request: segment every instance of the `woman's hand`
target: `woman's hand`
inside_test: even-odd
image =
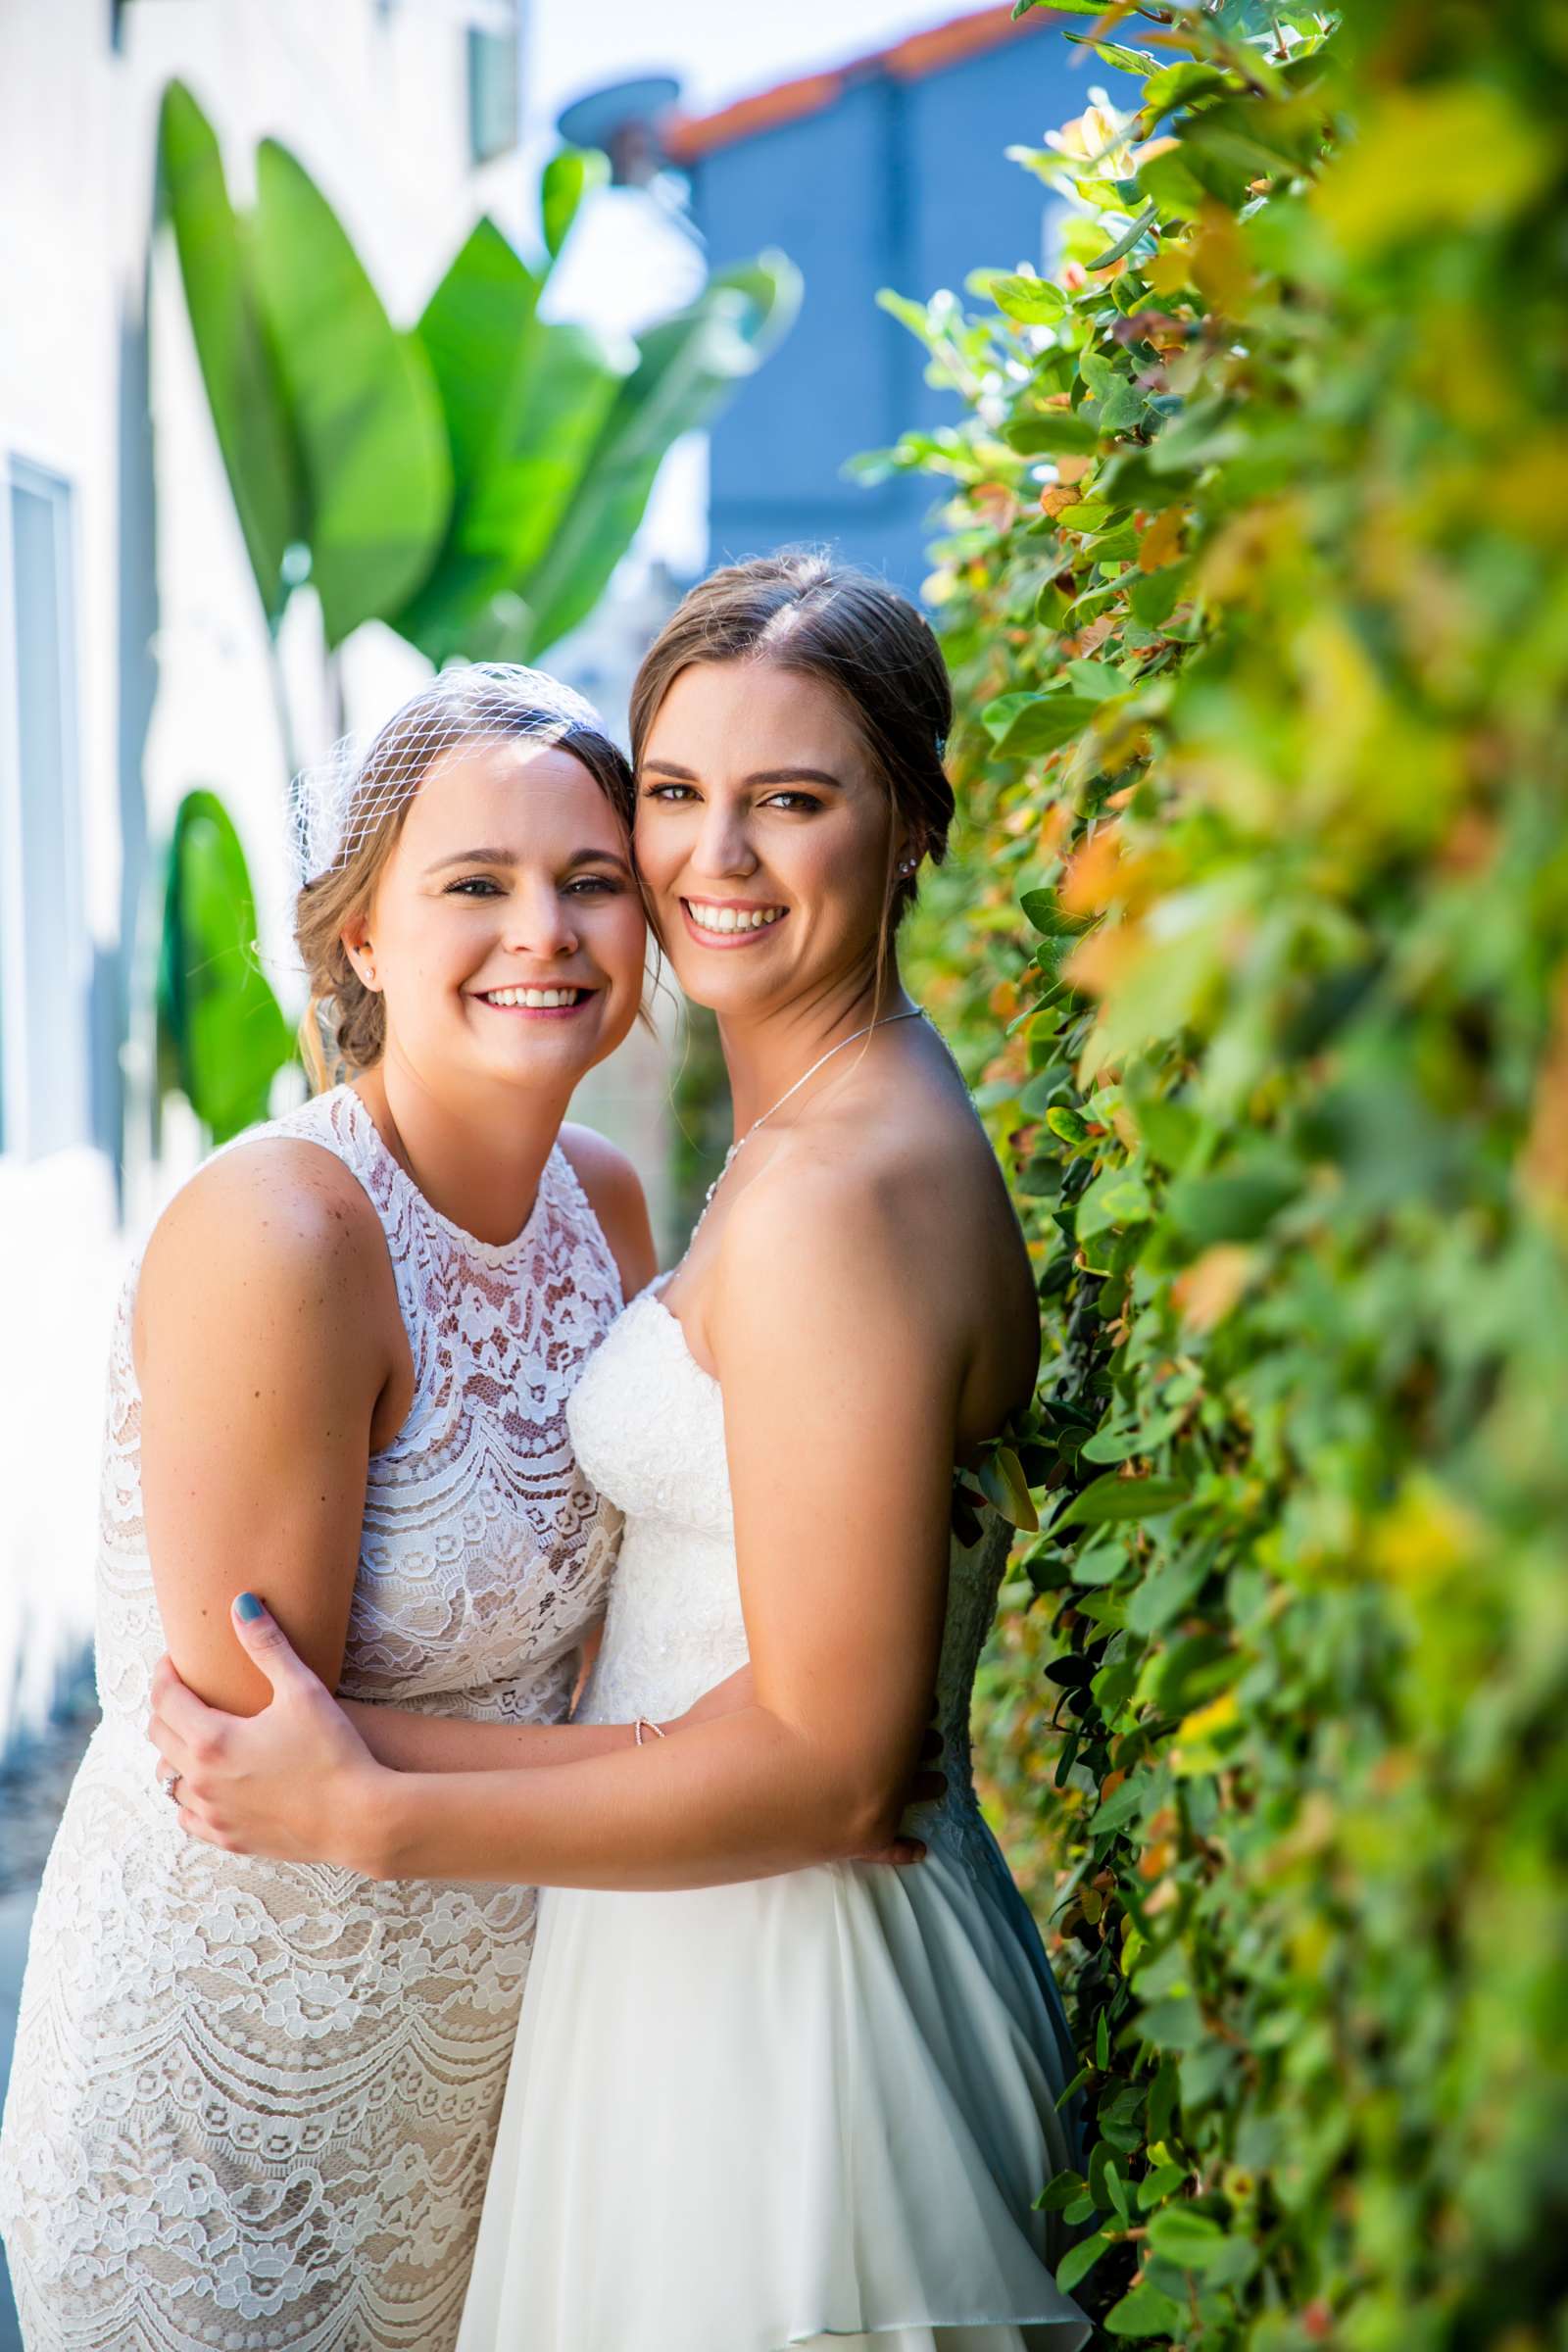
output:
[[[373,1876],[370,1823],[376,1787],[386,1776],[326,1688],[297,1655],[273,1618],[248,1595],[241,1595],[231,1614],[236,1638],[272,1688],[270,1703],[255,1716],[235,1716],[205,1706],[181,1680],[167,1655],[155,1671],[148,1738],[160,1752],[159,1780],[178,1773],[178,1822],[189,1834],[225,1850],[284,1861],[333,1862]],[[257,1613],[241,1617],[240,1601],[249,1601]]]

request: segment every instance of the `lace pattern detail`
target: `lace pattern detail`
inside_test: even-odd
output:
[[[248,1861],[186,1838],[158,1788],[144,1734],[150,1674],[164,1646],[145,1544],[139,1481],[140,1399],[130,1351],[135,1268],[122,1292],[111,1351],[98,1576],[97,1657],[103,1718],[74,1787],[38,1898],[0,2153],[0,2215],[29,2352],[440,2352],[455,2340],[534,1931],[532,1888],[372,1883],[331,1868]],[[416,1372],[413,1404],[397,1438],[373,1458],[341,1690],[349,1696],[508,1722],[559,1721],[569,1699],[577,1644],[604,1608],[618,1525],[578,1470],[564,1419],[567,1394],[620,1303],[615,1265],[564,1153],[551,1155],[527,1228],[509,1246],[482,1245],[435,1213],[385,1150],[360,1099],[346,1086],[226,1148],[288,1135],[331,1149],[365,1186],[385,1233]]]

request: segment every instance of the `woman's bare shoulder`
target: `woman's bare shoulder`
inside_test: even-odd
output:
[[[791,1311],[822,1321],[847,1315],[863,1350],[867,1334],[882,1332],[906,1357],[911,1348],[951,1368],[969,1403],[963,1418],[985,1429],[1029,1391],[1038,1352],[1037,1308],[1027,1251],[989,1142],[964,1103],[955,1108],[939,1098],[922,1102],[906,1097],[877,1106],[886,1116],[824,1119],[800,1132],[739,1199],[721,1239],[716,1287],[734,1317]]]
[[[388,1264],[384,1234],[373,1205],[353,1171],[327,1147],[290,1136],[264,1135],[217,1154],[182,1186],[161,1212],[145,1249],[138,1291],[143,1298],[172,1283],[206,1283],[218,1297],[258,1279],[314,1295],[324,1271],[335,1275],[334,1287],[357,1278],[378,1287],[387,1280]]]

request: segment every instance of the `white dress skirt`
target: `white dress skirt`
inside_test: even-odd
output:
[[[940,1683],[947,1795],[917,1817],[929,1856],[915,1868],[834,1864],[744,1884],[669,1893],[546,1889],[457,2352],[1074,2352],[1091,2330],[1052,2276],[1052,2219],[1034,2210],[1041,2187],[1075,2155],[1071,2127],[1056,2104],[1074,2063],[1038,1935],[976,1806],[968,1771],[968,1696],[1007,1546],[999,1521],[972,1549],[954,1548]],[[591,1721],[672,1715],[745,1661],[720,1396],[655,1293],[643,1293],[615,1325],[577,1388],[568,1414],[579,1462],[626,1518],[604,1643],[584,1712]]]

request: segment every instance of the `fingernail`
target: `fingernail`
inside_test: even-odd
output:
[[[250,1592],[243,1592],[236,1598],[233,1604],[235,1613],[242,1621],[251,1622],[259,1618],[263,1613],[262,1602]]]

